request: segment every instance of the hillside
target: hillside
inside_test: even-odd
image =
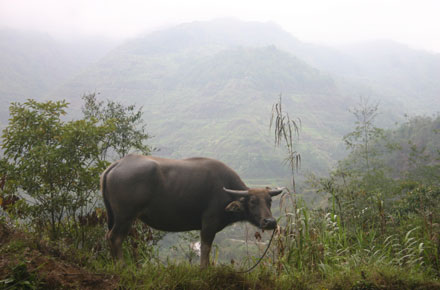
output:
[[[148,54],[148,48],[134,56],[128,49],[120,48],[70,84],[66,90],[89,87],[85,91],[93,91],[95,85],[103,96],[129,103],[134,103],[144,106],[144,115],[154,138],[154,145],[162,150],[158,154],[178,158],[199,155],[208,156],[221,159],[248,178],[272,178],[286,175],[285,169],[280,168],[282,156],[274,149],[268,126],[271,113],[271,107],[281,93],[287,109],[294,117],[300,117],[304,126],[301,137],[305,145],[315,141],[316,147],[303,151],[306,168],[310,168],[309,164],[325,164],[319,169],[325,170],[333,159],[327,156],[329,147],[334,149],[343,130],[334,124],[343,122],[346,111],[347,99],[340,96],[336,85],[332,77],[315,69],[292,55],[273,46],[258,48],[246,48],[240,47],[225,49],[215,53],[202,56],[189,54],[156,56]],[[332,121],[324,122],[323,118],[335,116]],[[314,158],[313,149],[318,152],[318,158]],[[326,138],[325,148],[320,147]],[[81,93],[77,91],[72,96]]]
[[[272,105],[281,93],[290,115],[301,118],[304,127],[302,133],[304,168],[325,171],[334,159],[329,150],[336,152],[340,135],[347,130],[346,126],[339,126],[347,116],[346,108],[352,101],[341,94],[331,75],[323,73],[292,54],[271,44],[295,45],[300,43],[273,24],[248,23],[221,21],[204,23],[194,23],[151,34],[131,41],[116,49],[85,72],[53,94],[73,99],[85,92],[99,91],[103,97],[144,106],[144,114],[150,130],[155,137],[153,141],[155,146],[162,150],[157,154],[178,158],[199,155],[219,158],[240,172],[247,179],[273,178],[287,175],[286,170],[280,166],[283,158],[282,153],[274,150],[271,136],[268,129]],[[312,140],[316,146],[309,146]],[[326,117],[333,119],[325,121]]]
[[[288,173],[281,165],[283,153],[273,148],[273,140],[268,128],[272,105],[281,93],[285,108],[294,118],[299,117],[303,124],[299,148],[303,157],[302,172],[309,170],[323,173],[345,154],[340,138],[351,129],[352,119],[348,109],[356,104],[361,95],[381,102],[381,115],[378,120],[381,126],[391,126],[397,121],[403,121],[403,113],[432,113],[440,110],[436,97],[440,87],[437,75],[438,56],[421,51],[416,51],[394,43],[392,49],[377,42],[357,47],[336,49],[301,42],[273,23],[242,22],[234,19],[222,19],[213,21],[189,23],[144,35],[126,42],[108,53],[96,46],[87,59],[79,57],[88,49],[77,50],[78,57],[61,49],[59,53],[51,53],[50,47],[59,47],[38,35],[36,42],[43,42],[40,55],[27,43],[20,45],[24,55],[34,52],[28,61],[20,61],[19,57],[9,52],[9,68],[3,72],[2,98],[8,102],[19,96],[27,97],[67,99],[78,112],[80,108],[83,93],[99,92],[101,97],[143,106],[149,132],[154,136],[153,145],[160,149],[156,154],[177,158],[199,155],[214,157],[225,161],[252,183],[274,183],[274,177],[285,178]],[[39,65],[25,65],[34,61]],[[39,58],[48,62],[36,62]]]
[[[86,269],[80,256],[76,256],[60,246],[48,243],[29,234],[9,226],[2,219],[0,222],[0,289],[115,289],[119,279],[113,275],[100,273]]]
[[[300,271],[295,275],[276,272],[270,264],[260,266],[250,273],[241,273],[231,265],[223,264],[213,265],[207,269],[202,269],[197,265],[193,265],[186,263],[174,263],[165,265],[161,263],[147,262],[136,265],[131,262],[123,266],[114,264],[100,255],[80,251],[62,243],[50,243],[37,237],[6,225],[3,220],[0,220],[0,288],[5,289],[91,289],[208,289],[257,289],[261,290],[272,289],[363,289],[438,289],[440,283],[435,279],[421,275],[409,276],[403,269],[398,270],[388,267],[365,268],[365,270],[354,268],[342,274],[324,275],[314,275],[304,271]]]
[[[394,130],[388,130],[386,133],[387,139],[391,142],[398,145],[399,150],[395,150],[383,158],[384,163],[391,169],[391,173],[394,178],[406,178],[424,182],[430,184],[438,184],[440,180],[440,124],[440,116],[438,115],[434,117],[420,116],[409,119]],[[378,150],[381,150],[381,144],[377,144]]]
[[[12,30],[13,29],[0,29],[0,97],[4,104],[8,104],[13,101],[22,101],[28,98],[40,99],[46,97],[51,97],[50,92],[54,89],[66,82],[79,73],[86,67],[103,56],[112,48],[114,44],[104,40],[98,39],[86,39],[66,41],[56,40],[46,34],[36,32]],[[9,105],[4,105],[0,110],[0,122],[5,122]]]
[[[440,104],[438,101],[440,94],[440,54],[434,54],[418,50],[412,49],[402,44],[387,40],[379,40],[368,43],[364,43],[348,46],[341,48],[342,52],[351,58],[357,69],[348,72],[352,77],[360,79],[370,86],[379,96],[399,103],[409,112],[413,114],[422,114],[428,112],[435,112],[440,110]]]

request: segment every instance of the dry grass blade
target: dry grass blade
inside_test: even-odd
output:
[[[295,149],[294,143],[299,136],[300,126],[301,128],[301,122],[298,117],[297,121],[291,119],[288,113],[283,112],[282,107],[282,99],[280,94],[279,101],[272,106],[272,110],[270,124],[270,130],[274,124],[274,140],[275,146],[280,146],[283,140],[285,146],[287,150],[287,156],[284,161],[284,163],[289,165],[292,173],[292,183],[294,189],[295,185],[294,172],[299,168],[301,160],[301,156]]]

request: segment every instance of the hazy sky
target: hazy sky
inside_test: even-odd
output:
[[[114,38],[132,37],[138,34],[185,22],[227,17],[233,17],[243,20],[272,21],[277,23],[293,35],[303,41],[328,44],[344,44],[366,40],[387,38],[418,48],[440,53],[440,0],[434,0],[272,0],[220,0],[216,1],[204,0],[155,0],[37,0],[0,0],[0,27],[6,27],[46,31],[53,35],[63,35],[67,37],[83,35],[102,35]]]

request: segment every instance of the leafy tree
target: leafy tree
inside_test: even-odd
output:
[[[10,121],[3,133],[3,140],[1,145],[4,150],[4,162],[7,162],[7,174],[8,184],[12,185],[9,192],[20,195],[22,199],[27,201],[27,209],[35,225],[41,229],[48,226],[52,239],[56,239],[60,233],[63,219],[67,217],[74,218],[83,214],[94,199],[99,186],[98,177],[100,172],[105,168],[106,164],[99,159],[100,153],[99,143],[108,133],[110,128],[105,126],[98,126],[94,120],[63,121],[61,117],[66,114],[67,103],[63,101],[54,102],[50,101],[40,103],[32,99],[24,103],[12,103],[10,107]]]
[[[120,103],[108,100],[104,105],[104,101],[98,101],[95,93],[87,95],[82,96],[85,103],[82,109],[85,118],[89,120],[97,120],[99,124],[105,124],[112,126],[112,130],[105,137],[102,141],[102,146],[101,159],[106,160],[117,159],[121,158],[134,150],[146,155],[150,154],[153,149],[144,142],[149,139],[150,135],[146,131],[146,125],[142,117],[142,107],[137,109],[135,105],[124,106]]]
[[[410,118],[396,130],[388,133],[395,143],[399,144],[400,150],[396,151],[393,155],[387,156],[384,161],[392,167],[394,176],[401,178],[405,178],[422,184],[439,186],[440,182],[440,151],[439,147],[440,141],[440,116],[434,118],[423,116],[418,116]]]
[[[49,229],[51,239],[56,239],[65,231],[81,244],[85,242],[86,225],[92,214],[97,215],[95,211],[97,204],[100,200],[99,189],[99,176],[113,157],[120,158],[135,149],[147,155],[152,149],[144,143],[148,138],[142,118],[142,111],[134,106],[124,106],[118,103],[108,101],[106,106],[96,100],[95,94],[83,97],[86,102],[83,109],[85,118],[78,120],[65,121],[66,109],[68,105],[65,101],[55,101],[39,102],[32,100],[22,103],[12,103],[10,107],[11,118],[4,132],[1,146],[4,150],[4,156],[1,161],[2,179],[7,175],[7,181],[4,190],[9,196],[21,197],[16,207],[16,213],[31,219],[32,224],[40,232]]]
[[[377,157],[378,153],[377,148],[372,145],[384,136],[384,130],[374,126],[374,121],[378,114],[378,103],[371,104],[369,99],[361,98],[358,106],[351,110],[356,119],[355,124],[355,129],[351,132],[343,137],[343,140],[347,147],[347,148],[351,150],[351,162],[354,167],[355,168],[368,174],[379,166]]]
[[[337,215],[343,225],[353,230],[360,225],[364,228],[379,225],[382,233],[385,231],[385,220],[384,207],[389,206],[390,200],[389,196],[393,190],[393,181],[387,174],[386,167],[382,160],[383,154],[387,151],[396,148],[388,142],[384,130],[373,125],[378,113],[378,103],[373,104],[367,99],[361,98],[358,107],[351,110],[356,118],[354,130],[342,138],[350,152],[346,158],[338,163],[337,168],[330,172],[330,176],[321,178],[312,175],[309,181],[319,192],[328,193],[330,197],[331,213]]]

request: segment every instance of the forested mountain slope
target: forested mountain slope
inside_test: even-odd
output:
[[[271,135],[269,133],[269,122],[272,104],[282,95],[286,108],[293,117],[299,117],[304,125],[301,138],[305,144],[314,141],[315,147],[304,148],[305,160],[311,163],[303,164],[309,169],[312,162],[323,170],[328,167],[332,159],[329,155],[329,148],[335,150],[340,136],[347,127],[335,124],[343,124],[347,114],[346,109],[351,100],[341,95],[335,82],[331,76],[312,67],[292,55],[273,46],[266,46],[258,48],[233,47],[216,52],[202,55],[193,53],[183,54],[173,54],[125,53],[128,49],[120,48],[78,78],[67,87],[65,92],[86,87],[91,91],[96,87],[102,96],[144,106],[144,114],[150,129],[155,138],[154,143],[161,150],[159,154],[178,158],[198,155],[209,156],[223,160],[249,178],[273,177],[286,175],[285,169],[279,168],[283,157],[274,149]],[[71,97],[82,93],[76,90]],[[324,118],[328,118],[328,122],[323,122]]]
[[[345,153],[340,136],[350,131],[353,120],[348,109],[356,104],[360,96],[380,100],[382,113],[378,119],[381,126],[389,126],[403,119],[403,113],[432,113],[438,111],[440,104],[435,101],[440,85],[437,79],[439,55],[413,50],[399,44],[387,45],[376,43],[355,47],[336,49],[302,42],[272,23],[242,22],[231,18],[211,21],[188,23],[141,36],[128,41],[104,55],[104,49],[90,50],[89,58],[80,58],[85,50],[56,50],[57,46],[41,36],[31,42],[41,43],[41,53],[26,43],[16,44],[20,49],[10,50],[3,59],[1,97],[8,102],[19,96],[27,97],[67,99],[76,111],[80,110],[82,94],[99,91],[101,97],[143,106],[149,132],[156,137],[151,141],[160,151],[155,154],[178,158],[198,155],[209,156],[223,160],[249,179],[271,179],[289,174],[281,165],[284,153],[273,148],[273,138],[268,129],[272,106],[281,94],[286,111],[294,118],[299,117],[302,122],[299,150],[303,156],[303,169],[324,172]],[[7,46],[14,41],[2,42],[3,51]],[[26,55],[29,59],[20,61],[19,55]]]

